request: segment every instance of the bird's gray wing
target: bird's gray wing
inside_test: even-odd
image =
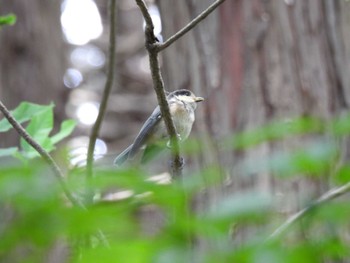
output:
[[[131,150],[132,146],[131,144],[129,147],[128,147],[121,153],[115,158],[114,163],[115,165],[120,166],[128,159],[130,150]]]
[[[161,114],[159,106],[158,105],[151,115],[146,121],[142,127],[133,144],[129,152],[128,157],[131,158],[135,155],[146,142],[152,133],[156,125],[160,122],[161,118]]]

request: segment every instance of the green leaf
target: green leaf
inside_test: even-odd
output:
[[[12,111],[11,112],[11,113],[18,123],[23,123],[32,119],[32,117],[41,114],[41,113],[49,110],[49,109],[53,110],[54,104],[52,103],[48,105],[40,105],[27,102],[22,102],[17,108]],[[11,124],[6,120],[8,119],[3,118],[0,122],[0,132],[5,132],[11,129],[12,128]]]
[[[327,222],[327,224],[331,223],[339,225],[339,226],[344,223],[345,225],[350,219],[350,214],[349,205],[347,201],[345,200],[337,200],[324,206],[319,207],[316,212],[318,222],[323,222],[321,221]]]
[[[52,144],[55,144],[62,140],[68,136],[72,133],[76,125],[76,121],[72,120],[64,120],[61,125],[60,130],[58,133],[51,137],[51,140]]]
[[[0,149],[0,157],[11,156],[13,156],[18,150],[18,148],[16,147],[12,147],[8,148]]]
[[[344,165],[340,167],[336,173],[333,179],[338,185],[341,185],[350,182],[350,166],[348,165]]]
[[[36,140],[40,141],[44,141],[49,135],[50,133],[53,128],[53,112],[51,108],[47,108],[47,110],[39,114],[36,114],[31,120],[29,124],[26,129],[29,134]]]
[[[244,171],[248,174],[253,174],[261,172],[272,172],[278,176],[290,176],[303,174],[310,175],[320,175],[331,167],[337,155],[337,148],[334,144],[319,142],[317,143],[311,144],[295,151],[288,152],[278,152],[275,154],[264,159],[252,159],[243,164]]]
[[[53,128],[53,108],[54,104],[44,105],[40,105],[26,102],[22,102],[18,107],[11,112],[13,116],[17,122],[22,123],[29,121],[29,123],[26,130],[37,143],[47,151],[50,152],[55,148],[54,145],[71,134],[76,124],[74,120],[66,120],[61,124],[60,131],[51,138],[50,139],[49,135]],[[38,154],[22,137],[21,141],[22,155],[28,158],[32,158],[38,156]],[[0,121],[0,132],[5,132],[11,129],[12,127],[5,118]]]
[[[26,129],[27,131],[38,144],[42,146],[45,150],[50,151],[54,148],[52,143],[50,139],[49,140],[49,135],[53,127],[53,113],[52,108],[46,106],[46,109],[39,114],[34,115]],[[23,150],[27,153],[29,158],[33,157],[38,155],[34,149],[23,139],[21,139],[21,146]]]
[[[350,133],[350,115],[348,114],[344,114],[346,115],[340,116],[340,117],[330,121],[331,122],[327,125],[329,126],[329,130],[335,135],[341,136],[342,135],[346,135]]]
[[[225,143],[226,147],[230,145],[237,149],[242,149],[251,147],[267,141],[278,140],[283,139],[288,137],[302,134],[323,131],[324,125],[322,121],[317,119],[311,118],[303,118],[305,117],[292,120],[285,121],[279,121],[273,122],[265,126],[241,133],[236,135],[233,139],[231,143]]]
[[[6,15],[4,16],[0,16],[0,26],[7,25],[12,25],[16,23],[16,15],[15,15],[11,13],[11,14]]]

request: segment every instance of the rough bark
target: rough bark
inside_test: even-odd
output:
[[[54,102],[56,106],[55,110],[56,116],[59,120],[63,119],[64,113],[64,105],[66,93],[63,83],[63,76],[66,65],[65,58],[63,37],[60,24],[60,1],[45,1],[41,0],[27,1],[14,0],[12,1],[4,1],[1,5],[1,10],[2,14],[13,13],[17,15],[17,23],[13,26],[4,27],[0,32],[0,97],[9,109],[13,109],[22,101],[29,101],[34,103],[45,104]],[[0,141],[0,147],[14,145],[17,141],[16,136],[9,136],[8,139]]]
[[[11,0],[11,1],[1,1],[1,16],[13,12],[17,17],[16,25],[3,27],[0,31],[0,97],[2,102],[10,109],[17,107],[21,101],[27,101],[40,104],[48,104],[53,101],[56,105],[55,112],[55,124],[59,123],[65,116],[64,109],[65,100],[67,90],[63,85],[63,77],[66,66],[66,59],[64,47],[64,42],[60,22],[60,5],[61,1],[55,1],[35,0],[31,1]],[[4,262],[22,262],[25,258],[35,254],[43,257],[37,260],[43,262],[43,258],[47,258],[46,262],[64,262],[67,257],[67,249],[63,248],[61,242],[57,242],[50,251],[47,250],[37,251],[28,244],[20,245],[13,251],[7,251],[2,255]],[[19,136],[15,131],[11,131],[10,133],[0,134],[0,148],[17,145],[19,141]],[[0,212],[5,219],[7,218],[11,221],[15,215],[10,207],[1,205]],[[7,220],[3,220],[3,225],[6,229]]]
[[[350,4],[345,1],[324,0],[320,1],[266,1],[254,0],[248,1],[239,0],[225,2],[219,9],[196,28],[172,46],[163,52],[163,67],[166,86],[172,89],[188,87],[199,95],[207,97],[207,101],[199,109],[196,124],[198,133],[204,142],[209,142],[198,161],[201,165],[219,161],[229,178],[223,186],[224,190],[214,189],[203,199],[199,198],[199,205],[204,202],[214,202],[223,193],[234,193],[248,188],[255,189],[275,194],[281,205],[281,212],[288,214],[297,209],[300,203],[317,195],[328,187],[325,177],[318,180],[294,179],[282,182],[272,177],[271,173],[257,173],[245,176],[237,169],[238,165],[248,160],[261,160],[279,151],[291,150],[318,138],[310,137],[274,143],[266,143],[248,151],[233,152],[231,156],[219,149],[217,142],[227,136],[256,127],[275,119],[287,119],[298,116],[310,115],[328,119],[346,110],[350,97],[350,77],[347,72],[350,61],[350,34],[348,28],[350,17]],[[207,0],[174,1],[158,1],[161,11],[165,39],[186,24],[192,18],[213,1]]]

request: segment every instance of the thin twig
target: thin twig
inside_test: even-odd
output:
[[[138,5],[145,20],[146,24],[145,33],[146,43],[146,47],[149,54],[149,58],[151,73],[156,94],[161,113],[167,129],[170,138],[172,153],[173,164],[172,175],[177,176],[181,175],[181,170],[183,165],[182,160],[179,153],[179,144],[176,129],[172,120],[169,108],[164,89],[164,85],[160,70],[158,58],[157,39],[154,34],[153,30],[154,28],[152,20],[145,3],[143,0],[136,0],[137,5]]]
[[[222,3],[226,0],[217,0],[205,10],[195,18],[183,28],[176,33],[168,39],[163,43],[157,45],[157,50],[158,52],[163,50],[172,44],[188,32],[204,19]]]
[[[296,213],[290,217],[280,226],[269,236],[268,240],[272,240],[276,239],[282,235],[285,231],[295,223],[317,207],[318,207],[328,202],[349,192],[350,192],[350,182],[340,187],[332,189],[328,191],[321,196],[309,206],[304,208]]]
[[[64,178],[63,174],[59,167],[47,151],[40,146],[26,131],[21,124],[17,122],[5,105],[0,101],[0,110],[8,121],[22,138],[38,152],[42,158],[51,168],[63,191],[69,201],[75,206],[81,207],[81,205],[74,197],[70,191],[63,178]]]
[[[105,113],[107,106],[109,95],[111,90],[113,86],[114,78],[115,66],[116,34],[116,0],[110,0],[110,15],[109,50],[109,55],[108,74],[101,101],[97,118],[95,124],[93,125],[89,141],[87,157],[86,171],[88,188],[90,185],[89,181],[91,180],[93,173],[93,161],[95,145],[99,132]],[[92,197],[89,193],[89,189],[88,189],[87,198],[87,202],[92,201]]]

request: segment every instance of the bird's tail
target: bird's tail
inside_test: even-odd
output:
[[[128,159],[130,150],[131,150],[132,146],[131,144],[129,147],[128,147],[121,153],[115,158],[114,163],[115,165],[120,166]]]

